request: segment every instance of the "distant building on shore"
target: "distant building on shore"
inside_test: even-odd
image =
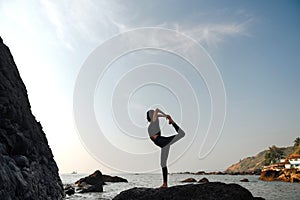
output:
[[[295,168],[300,170],[300,154],[293,154],[289,156],[287,160],[289,161],[287,162],[289,163],[285,164],[285,168],[287,169],[291,169]]]
[[[263,167],[262,171],[272,170],[276,171],[280,171],[286,169],[295,169],[300,170],[300,154],[293,154],[291,155],[285,159],[281,159],[280,162],[266,166]]]

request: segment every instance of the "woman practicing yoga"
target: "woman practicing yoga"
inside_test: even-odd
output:
[[[185,136],[185,132],[174,122],[170,115],[167,115],[157,108],[156,110],[149,110],[147,113],[147,119],[150,123],[148,127],[148,131],[150,138],[154,143],[155,144],[161,148],[161,163],[163,178],[163,185],[160,187],[164,188],[168,187],[167,180],[168,171],[167,168],[167,160],[169,152],[170,146],[172,144],[173,144]],[[178,134],[167,137],[161,136],[161,132],[159,124],[159,117],[165,117],[169,120],[169,124],[172,124]]]

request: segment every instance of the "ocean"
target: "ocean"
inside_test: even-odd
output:
[[[204,177],[208,178],[210,182],[236,183],[248,189],[254,196],[258,197],[262,197],[268,200],[296,200],[300,199],[300,183],[272,182],[267,182],[258,180],[259,176],[253,175],[203,175],[181,174],[169,174],[168,178],[169,182],[169,186],[180,185],[185,184],[180,182],[181,181],[187,178],[195,178],[197,181]],[[148,187],[153,188],[161,186],[162,178],[161,174],[109,174],[113,176],[119,176],[128,180],[128,183],[109,183],[103,186],[104,193],[96,193],[76,194],[71,196],[67,196],[66,199],[71,200],[110,200],[122,191],[129,189],[133,187]],[[60,174],[63,184],[71,184],[83,177],[87,176],[89,174]],[[239,181],[244,178],[248,178],[249,182],[241,182]]]

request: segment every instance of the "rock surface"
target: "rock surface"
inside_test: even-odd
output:
[[[8,47],[4,45],[0,36],[0,199],[26,200],[33,199],[62,199],[64,196],[63,186],[58,173],[58,169],[53,157],[52,151],[48,145],[47,139],[41,125],[35,118],[31,112],[30,104],[27,95],[26,87],[22,81],[12,56]]]
[[[103,182],[103,177],[102,173],[98,170],[97,170],[92,174],[90,175],[80,179],[74,183],[79,186],[83,184],[95,185],[100,183],[101,184],[103,185],[104,181]]]
[[[243,200],[264,199],[262,198],[257,198],[253,197],[251,193],[248,190],[237,184],[228,184],[217,182],[209,182],[211,183],[199,184],[195,184],[181,185],[170,187],[166,189],[139,188],[133,188],[122,192],[112,200],[166,200],[170,199],[175,200],[196,200],[200,199],[209,200],[229,200],[236,199]]]
[[[75,189],[72,185],[68,185],[64,188],[65,194],[66,194],[70,196],[71,195],[75,194]]]
[[[208,183],[210,181],[205,177],[201,179],[197,182],[202,183]]]
[[[103,186],[104,184],[103,177],[102,173],[98,170],[97,170],[92,174],[81,179],[75,182],[75,183],[80,189],[79,193],[97,192],[103,192]]]
[[[261,180],[268,181],[278,181],[291,182],[295,182],[299,183],[300,181],[300,171],[297,171],[297,169],[286,169],[279,171],[271,170],[267,170],[262,172],[259,179]]]
[[[239,181],[241,182],[248,182],[250,181],[246,178],[244,178]]]
[[[74,183],[76,184],[74,185],[78,186],[79,191],[80,189],[79,193],[96,192],[103,192],[103,185],[105,185],[105,182],[128,182],[126,179],[116,176],[103,175],[100,170],[96,170],[93,174],[90,175],[80,179]]]
[[[121,177],[116,176],[104,175],[103,176],[103,181],[106,182],[129,182],[127,180]]]
[[[197,182],[196,179],[192,178],[187,178],[187,179],[180,181],[184,183],[193,182]]]
[[[102,183],[102,185],[105,185],[105,182],[129,182],[125,179],[117,176],[113,176],[107,175],[102,174],[100,170],[96,170],[94,173],[86,177],[82,178],[75,182],[76,185],[79,186],[84,183],[85,184],[94,185],[100,183]]]

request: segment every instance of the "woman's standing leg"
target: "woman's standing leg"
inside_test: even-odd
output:
[[[161,164],[163,176],[163,183],[162,187],[168,187],[168,183],[167,185],[168,180],[168,176],[167,161],[169,153],[171,143],[172,144],[173,144],[184,137],[185,136],[185,132],[174,122],[172,124],[178,134],[170,137],[160,137],[163,138],[165,140],[169,140],[168,144],[161,149]]]
[[[168,173],[167,164],[167,160],[169,153],[170,146],[169,144],[167,145],[161,149],[161,165],[163,177],[163,183],[162,187],[168,187],[168,183],[167,185],[168,179],[167,180]]]

